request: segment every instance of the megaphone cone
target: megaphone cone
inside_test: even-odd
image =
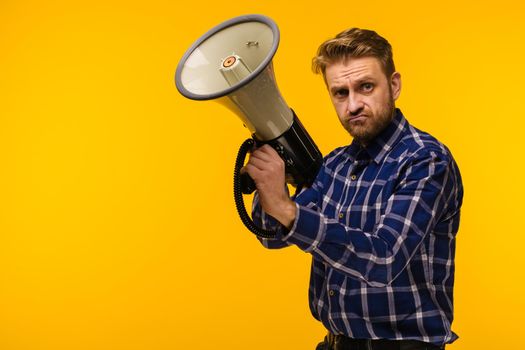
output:
[[[293,121],[293,114],[280,94],[275,81],[272,62],[279,43],[279,31],[275,23],[269,18],[259,15],[246,15],[229,20],[213,28],[196,41],[181,59],[176,72],[176,85],[180,93],[189,99],[204,100],[216,99],[237,114],[247,128],[260,140],[266,141],[276,138],[289,129]]]

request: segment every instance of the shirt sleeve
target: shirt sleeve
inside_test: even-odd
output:
[[[305,193],[307,197],[299,196],[296,201],[296,218],[290,231],[283,238],[284,242],[295,244],[302,250],[327,263],[333,268],[346,274],[362,280],[372,286],[381,287],[388,285],[402,272],[426,236],[434,227],[437,221],[445,212],[454,192],[458,186],[455,175],[453,160],[445,155],[432,151],[425,151],[412,157],[400,173],[396,188],[386,202],[384,210],[374,232],[365,232],[359,228],[349,227],[342,223],[338,219],[326,216],[310,201],[316,197],[311,193]]]
[[[290,246],[292,242],[285,241],[284,237],[289,234],[289,230],[285,227],[276,219],[264,212],[259,202],[259,197],[257,191],[256,191],[254,196],[252,208],[252,219],[256,225],[264,229],[272,230],[276,232],[276,237],[272,239],[257,237],[264,247],[271,249],[278,249]],[[322,188],[322,182],[321,177],[323,172],[322,169],[311,187],[303,188],[299,190],[290,198],[296,202],[298,196],[300,196],[302,201],[310,209],[316,211],[319,209],[317,203],[319,198],[320,188]],[[288,188],[286,185],[284,190],[289,194]]]
[[[288,230],[277,220],[271,216],[266,213],[262,208],[259,202],[259,197],[257,191],[256,191],[254,196],[252,208],[252,219],[257,226],[267,230],[275,231],[276,237],[271,239],[259,237],[257,237],[264,247],[271,249],[278,249],[290,246],[292,244],[284,241],[283,240],[284,235],[288,233]]]

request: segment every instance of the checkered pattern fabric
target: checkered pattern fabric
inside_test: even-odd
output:
[[[253,220],[266,229],[272,228],[279,232],[275,240],[261,239],[266,248],[282,248],[293,244],[313,256],[312,263],[309,296],[311,313],[332,333],[360,339],[413,339],[440,345],[454,341],[458,337],[452,330],[455,239],[458,230],[463,191],[459,170],[449,150],[433,137],[411,126],[398,108],[393,121],[371,144],[364,148],[355,142],[345,147],[338,148],[325,157],[323,165],[313,185],[303,190],[293,198],[296,203],[296,219],[291,229],[287,230],[260,209],[257,194],[254,199]]]

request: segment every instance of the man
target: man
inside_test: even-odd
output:
[[[313,256],[309,294],[311,313],[328,329],[328,334],[317,349],[438,349],[458,338],[452,330],[455,238],[458,229],[463,190],[458,168],[448,149],[433,137],[411,126],[395,104],[401,90],[401,76],[394,68],[391,45],[374,31],[352,28],[323,43],[313,61],[314,72],[322,73],[331,99],[341,123],[354,139],[350,145],[336,149],[326,156],[315,182],[291,199],[285,191],[284,162],[268,144],[253,151],[244,169],[255,181],[257,188],[253,217],[263,228],[275,228],[279,234],[275,240],[261,240],[267,248],[277,248],[294,245]]]

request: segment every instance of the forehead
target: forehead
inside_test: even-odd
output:
[[[370,78],[379,80],[386,78],[380,62],[376,57],[360,57],[358,58],[353,58],[341,59],[326,66],[325,74],[327,85],[330,86],[334,84],[350,83],[366,78]]]

